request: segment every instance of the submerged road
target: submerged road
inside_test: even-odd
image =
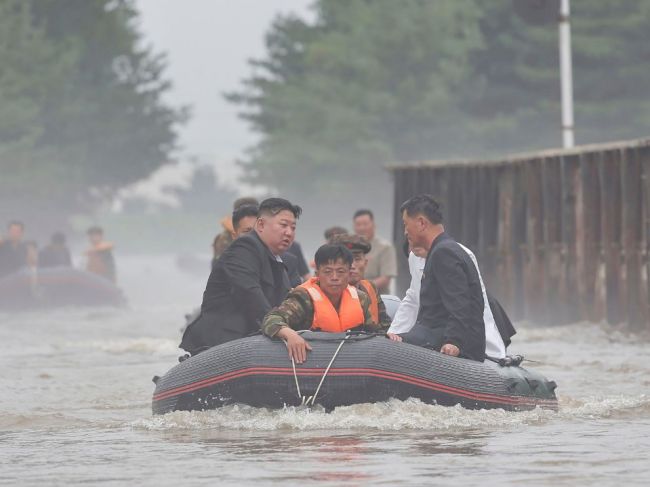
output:
[[[560,411],[509,413],[502,411],[475,411],[396,401],[339,408],[329,415],[320,410],[269,411],[237,406],[206,412],[181,412],[151,417],[152,375],[163,373],[176,363],[183,315],[199,302],[206,278],[184,274],[175,268],[174,256],[120,259],[120,281],[131,303],[128,309],[74,309],[10,314],[0,312],[0,471],[0,485],[32,486],[81,484],[178,486],[183,485],[295,485],[325,486],[398,485],[646,485],[650,469],[650,343],[603,326],[588,324],[535,329],[522,323],[510,351],[541,362],[532,366],[559,384]]]

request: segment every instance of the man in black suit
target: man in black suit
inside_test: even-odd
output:
[[[405,234],[412,248],[419,247],[428,251],[422,278],[420,294],[420,306],[416,323],[410,331],[402,335],[403,341],[437,350],[444,354],[462,357],[483,362],[486,351],[486,329],[484,321],[484,302],[481,281],[477,268],[466,251],[446,233],[442,224],[443,218],[439,203],[429,195],[417,195],[406,201],[400,208],[405,228]]]
[[[239,207],[234,210],[232,216],[232,223],[236,238],[253,231],[256,223],[259,211],[258,205],[251,205],[247,204]],[[297,257],[291,252],[291,248],[298,244],[294,241],[291,247],[281,255],[282,261],[285,263],[289,277],[290,287],[295,287],[299,285],[303,282],[300,272],[300,263]],[[213,260],[214,266],[218,260]]]
[[[193,355],[213,346],[250,335],[259,332],[263,317],[269,310],[282,302],[290,288],[286,266],[280,257],[291,245],[295,236],[296,221],[301,213],[301,208],[282,198],[269,198],[261,203],[254,230],[238,238],[227,248],[213,268],[207,283],[199,317],[186,328],[180,347]]]

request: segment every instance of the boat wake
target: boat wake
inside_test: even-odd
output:
[[[635,397],[619,396],[581,400],[560,397],[560,412],[537,408],[531,411],[509,412],[501,409],[485,410],[469,410],[459,406],[447,407],[426,404],[417,399],[399,400],[339,407],[328,413],[322,408],[289,407],[279,410],[272,410],[240,405],[225,406],[217,410],[205,411],[179,411],[136,421],[130,424],[133,428],[158,431],[175,430],[225,430],[258,431],[293,430],[297,431],[320,430],[356,430],[385,431],[408,430],[480,430],[523,426],[557,420],[596,419],[631,414],[650,412],[650,398],[644,395]]]

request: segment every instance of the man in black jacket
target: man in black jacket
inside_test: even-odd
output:
[[[263,317],[269,310],[282,302],[290,288],[286,267],[280,257],[294,241],[296,222],[301,213],[301,208],[282,198],[269,198],[260,204],[257,222],[253,231],[238,238],[227,248],[213,268],[207,283],[199,317],[186,328],[180,347],[193,355],[213,346],[250,335],[259,332]]]
[[[486,340],[485,325],[483,319],[484,303],[480,278],[477,269],[467,252],[444,231],[442,214],[439,203],[429,195],[418,195],[405,202],[400,208],[405,226],[405,233],[412,248],[418,247],[427,249],[428,253],[422,279],[420,295],[420,306],[416,323],[410,331],[402,336],[404,341],[436,350],[452,356],[458,356],[482,362],[485,358]]]
[[[0,277],[2,277],[18,271],[27,265],[27,260],[28,251],[27,246],[23,240],[24,232],[24,224],[19,221],[11,221],[8,226],[7,239],[3,241],[0,237]]]

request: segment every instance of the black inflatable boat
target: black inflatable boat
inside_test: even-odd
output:
[[[68,267],[40,269],[37,273],[26,269],[0,279],[0,310],[19,310],[39,308],[49,308],[67,306],[123,306],[126,301],[121,291],[110,281],[100,276],[81,270]]]
[[[417,398],[427,403],[451,406],[459,404],[470,409],[502,408],[506,410],[528,410],[537,407],[556,409],[555,383],[535,372],[518,366],[504,366],[488,361],[483,363],[447,356],[435,351],[389,340],[385,337],[371,334],[336,334],[304,331],[303,336],[313,348],[304,364],[294,366],[290,360],[284,342],[259,335],[233,341],[215,347],[180,363],[162,377],[157,377],[152,406],[154,415],[179,410],[206,410],[237,403],[269,408],[318,404],[329,410],[339,406],[396,399]]]

